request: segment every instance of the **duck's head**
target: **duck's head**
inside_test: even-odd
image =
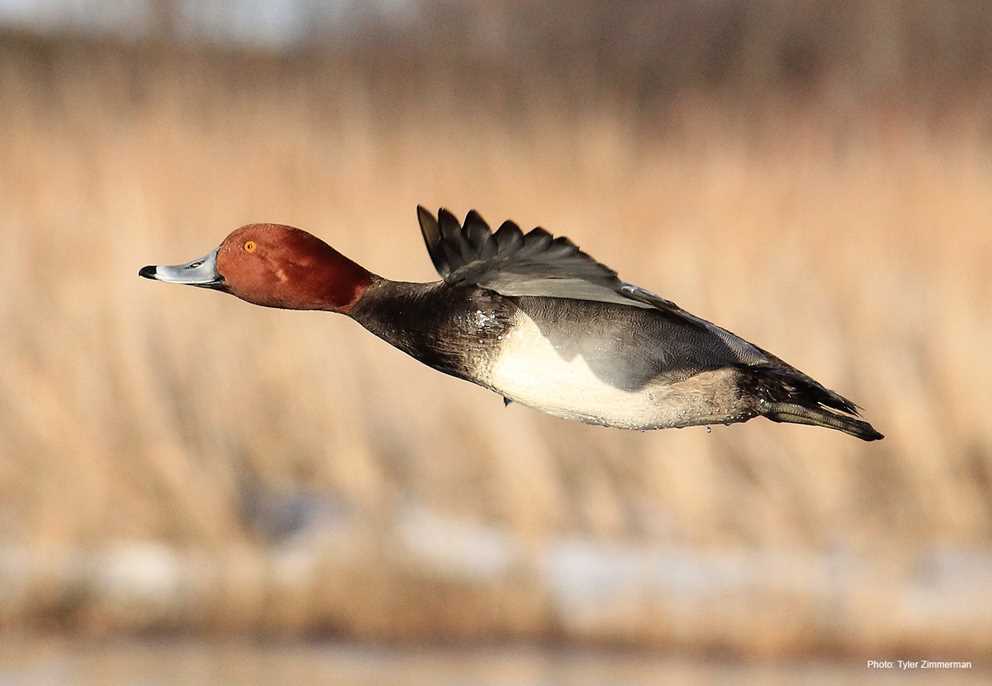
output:
[[[228,292],[248,302],[266,307],[347,312],[358,300],[373,278],[371,273],[342,255],[318,238],[301,229],[277,224],[250,224],[235,230],[215,249],[203,257],[186,263],[172,266],[150,265],[139,269],[139,276],[166,282],[184,284]]]

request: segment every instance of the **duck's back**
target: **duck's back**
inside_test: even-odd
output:
[[[593,301],[537,297],[512,298],[516,310],[479,381],[513,400],[570,419],[625,428],[646,429],[719,422],[746,411],[737,393],[737,365],[767,361],[756,348],[729,333],[689,320],[661,311]]]

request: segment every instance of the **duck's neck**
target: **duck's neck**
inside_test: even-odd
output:
[[[357,263],[349,259],[326,244],[321,244],[318,254],[313,255],[313,262],[298,280],[296,286],[307,305],[305,309],[323,310],[344,313],[348,313],[363,296],[366,290],[379,278]]]

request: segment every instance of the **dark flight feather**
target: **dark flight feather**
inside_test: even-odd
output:
[[[609,302],[644,308],[678,309],[674,303],[635,286],[622,282],[615,271],[582,251],[566,237],[556,237],[538,226],[525,234],[513,221],[505,221],[494,234],[477,210],[470,211],[462,224],[446,208],[439,209],[437,218],[424,208],[418,205],[418,218],[427,249],[438,273],[450,285],[475,285],[509,296],[545,296]]]

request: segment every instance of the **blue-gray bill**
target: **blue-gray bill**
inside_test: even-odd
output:
[[[204,257],[179,265],[150,265],[142,267],[137,274],[142,277],[172,283],[176,283],[208,288],[215,288],[221,286],[224,282],[224,278],[217,272],[217,248]]]

